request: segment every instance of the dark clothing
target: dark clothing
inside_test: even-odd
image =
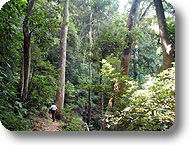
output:
[[[54,123],[56,119],[56,110],[52,110],[52,117]]]

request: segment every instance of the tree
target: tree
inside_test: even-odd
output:
[[[121,57],[121,66],[123,69],[123,75],[127,76],[129,72],[129,67],[131,54],[132,40],[133,42],[132,37],[132,36],[128,34],[126,36],[126,41],[125,39],[126,44],[124,45]],[[127,27],[128,31],[130,31],[135,27],[138,13],[139,8],[141,0],[134,0],[132,4],[128,19],[126,27]],[[116,91],[120,89],[123,89],[124,88],[124,84],[114,84],[114,92],[116,89]],[[114,99],[115,97],[116,96],[112,95],[109,100],[108,105],[110,107],[112,107],[114,103]]]
[[[63,8],[63,14],[64,12],[63,18],[63,22],[61,28],[60,44],[59,59],[59,71],[60,73],[59,88],[56,93],[56,104],[58,108],[58,110],[59,110],[63,109],[64,105],[64,101],[65,87],[65,75],[66,59],[66,54],[67,38],[68,29],[69,13],[69,0],[66,0],[65,4],[65,8]]]
[[[173,51],[172,46],[169,39],[168,31],[167,27],[166,20],[163,7],[162,2],[161,0],[154,0],[155,7],[156,9],[156,13],[158,20],[159,28],[161,39],[163,54],[163,68],[164,70],[168,68],[172,67],[172,57]]]
[[[128,35],[127,34],[126,40],[126,44],[123,49],[121,59],[121,67],[122,67],[124,71],[124,75],[128,75],[129,69],[130,58],[131,54],[132,40],[132,36]],[[138,13],[138,11],[141,0],[134,0],[131,7],[130,13],[128,18],[127,25],[128,31],[132,31],[130,30],[135,27]]]
[[[89,58],[90,56],[89,63],[89,78],[91,84],[92,81],[92,66],[91,62],[92,52],[91,52],[93,45],[94,41],[93,43],[93,16],[92,7],[90,7],[90,28],[89,33],[90,47]],[[91,94],[91,87],[89,87],[88,100],[88,113],[87,124],[90,125],[91,115],[91,111],[92,105],[91,101],[92,103]],[[89,3],[90,4],[91,4],[90,0]]]
[[[24,78],[20,78],[25,80],[23,81],[22,85],[21,89],[22,87],[21,97],[22,101],[25,101],[27,97],[28,90],[28,86],[30,70],[30,60],[31,48],[30,44],[31,34],[32,30],[30,33],[29,28],[29,19],[32,13],[33,8],[34,6],[35,0],[28,0],[27,14],[26,14],[23,25],[24,42],[24,60],[23,58],[24,66]]]

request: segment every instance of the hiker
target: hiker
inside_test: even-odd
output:
[[[52,107],[51,105],[50,109],[52,113],[52,117],[54,123],[56,119],[56,113],[57,109],[56,105],[52,104]]]

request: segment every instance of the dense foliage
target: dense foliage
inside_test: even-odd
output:
[[[174,124],[175,114],[175,68],[170,68],[164,71],[155,77],[149,76],[151,75],[146,76],[146,82],[140,86],[138,83],[125,78],[121,78],[118,70],[114,69],[111,64],[104,60],[103,61],[104,63],[102,72],[104,73],[113,84],[117,83],[126,82],[126,86],[127,90],[120,95],[120,94],[120,92],[113,92],[119,94],[119,95],[116,95],[116,102],[120,103],[115,105],[111,110],[106,113],[106,124],[107,130],[126,130],[133,131],[131,130],[140,131],[150,131],[154,130],[159,131],[157,130],[163,131],[170,128]]]
[[[173,67],[166,70],[162,69],[162,61],[163,51],[158,28],[158,24],[153,0],[141,1],[136,27],[130,31],[126,28],[127,20],[132,2],[128,2],[123,13],[119,12],[119,0],[70,0],[67,42],[66,59],[66,70],[64,108],[58,112],[59,116],[58,119],[62,126],[62,130],[69,131],[122,130],[136,130],[143,131],[160,130],[162,131],[168,129],[174,124],[175,114],[175,54],[173,52]],[[14,131],[28,130],[34,127],[35,121],[38,117],[48,119],[52,114],[48,114],[50,105],[56,100],[56,91],[59,87],[59,68],[58,70],[59,56],[60,38],[63,10],[65,0],[36,0],[32,13],[29,19],[29,30],[31,33],[31,48],[30,69],[27,100],[23,102],[21,99],[21,92],[23,80],[23,76],[24,36],[23,31],[24,19],[26,15],[27,0],[10,0],[0,9],[0,119],[3,125],[8,129]],[[163,2],[170,42],[175,52],[175,13],[173,7],[168,3],[164,1]],[[130,70],[127,76],[123,75],[123,69],[120,65],[123,46],[127,45],[125,40],[127,35],[132,36],[132,42],[130,64]],[[93,41],[94,43],[91,49],[89,36],[90,32],[90,16],[92,10]],[[92,65],[92,79],[89,78],[89,65]],[[108,105],[109,101],[112,96],[114,97],[113,107]],[[91,109],[91,114],[90,125],[87,124],[88,120],[89,109]],[[90,89],[91,91],[91,98],[90,103],[88,97]],[[151,8],[147,9],[150,4]]]

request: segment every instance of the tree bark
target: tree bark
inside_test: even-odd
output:
[[[66,55],[67,39],[68,28],[69,14],[69,0],[66,0],[65,4],[65,8],[63,10],[64,14],[63,18],[63,22],[61,28],[60,44],[59,59],[59,72],[60,76],[59,85],[59,89],[57,89],[56,94],[56,105],[59,111],[60,110],[64,108],[64,106],[65,84],[65,75],[66,59]]]
[[[123,49],[121,59],[121,67],[122,67],[124,71],[123,75],[128,75],[129,71],[130,58],[131,54],[132,38],[132,36],[128,35],[127,34],[126,41],[125,39],[126,43],[126,44]],[[133,1],[130,12],[128,19],[127,26],[129,32],[134,26],[135,28],[138,13],[139,7],[141,0],[133,0]]]
[[[154,2],[156,10],[156,14],[158,19],[159,29],[161,39],[163,54],[163,68],[164,70],[168,68],[172,67],[172,57],[173,51],[172,46],[170,42],[168,32],[165,16],[163,7],[162,2],[161,0],[154,0]]]
[[[35,3],[35,0],[28,0],[27,15],[25,17],[23,25],[24,42],[24,60],[23,58],[24,64],[23,62],[24,66],[24,81],[23,86],[20,87],[23,88],[21,94],[21,99],[23,102],[26,101],[27,97],[28,89],[29,78],[30,70],[30,62],[31,48],[30,44],[31,34],[29,31],[29,19],[32,13],[33,8]]]

